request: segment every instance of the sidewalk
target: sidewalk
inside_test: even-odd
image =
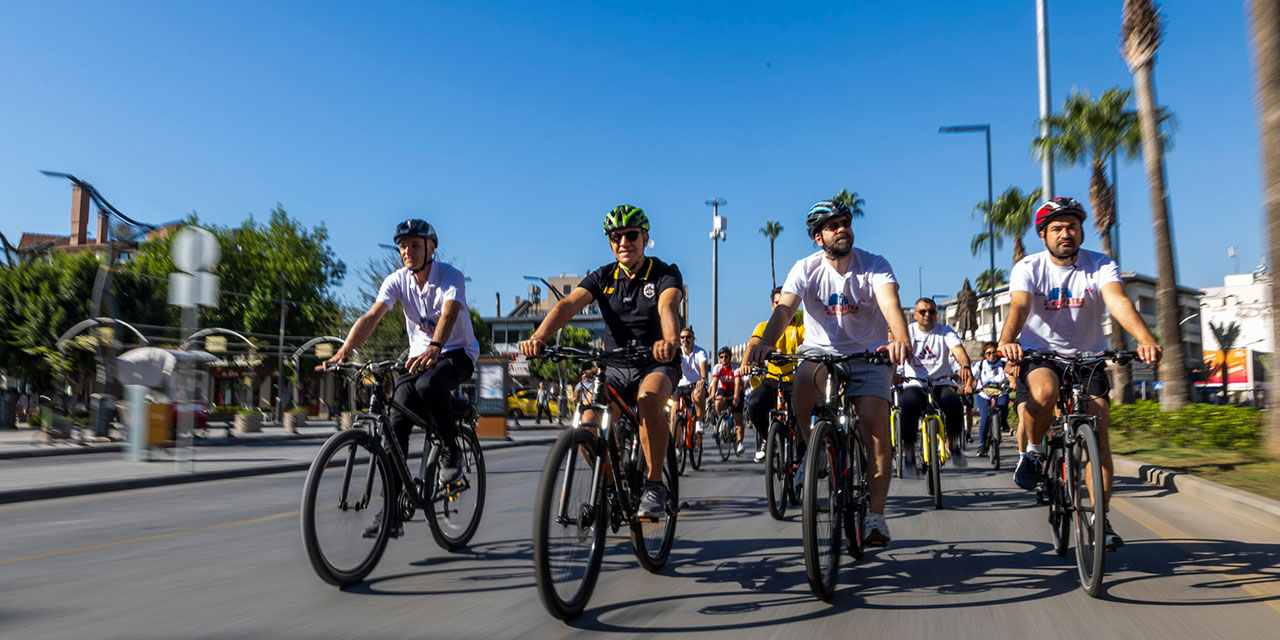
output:
[[[282,427],[264,426],[261,433],[239,435],[229,439],[221,427],[210,429],[208,438],[196,441],[193,463],[186,460],[189,449],[181,450],[182,460],[165,459],[142,462],[125,461],[121,443],[107,443],[84,446],[62,443],[32,445],[33,429],[0,429],[0,504],[220,479],[306,470],[323,442],[335,432],[333,421],[320,421],[301,428],[297,434],[285,433]],[[508,439],[481,439],[481,445],[487,451],[512,447],[551,444],[558,435],[558,430],[529,430],[510,428]],[[409,450],[421,450],[423,433],[416,429]],[[171,456],[174,450],[166,448],[160,455]]]

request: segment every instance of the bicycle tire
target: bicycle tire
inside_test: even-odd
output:
[[[427,510],[424,515],[434,539],[441,548],[450,551],[456,551],[466,546],[475,534],[483,514],[487,486],[485,461],[479,440],[472,429],[460,426],[457,441],[460,451],[464,479],[454,484],[465,484],[466,488],[436,499],[432,495],[423,500]],[[434,479],[429,479],[426,485],[435,487]]]
[[[659,571],[664,567],[669,557],[673,544],[679,507],[678,476],[675,471],[674,449],[668,440],[667,453],[664,461],[662,477],[666,490],[665,516],[661,523],[643,522],[633,516],[631,522],[632,542],[635,553],[641,565],[651,573]],[[640,481],[643,482],[647,469],[646,465],[640,476]]]
[[[840,528],[842,518],[837,516],[839,463],[841,452],[835,429],[830,422],[823,420],[818,423],[811,434],[803,483],[802,532],[807,580],[815,597],[828,602],[834,594],[838,577],[842,540]]]
[[[686,424],[687,418],[686,412],[682,409],[677,411],[674,419],[675,427],[672,437],[676,447],[677,467],[679,475],[683,476],[685,471],[688,457]]]
[[[300,524],[304,549],[313,568],[324,582],[338,586],[349,586],[363,580],[376,566],[387,545],[391,529],[392,508],[384,493],[389,489],[389,472],[385,454],[367,430],[351,429],[334,434],[322,446],[313,460],[305,481],[300,510]],[[362,537],[370,516],[381,513],[381,526],[372,539]],[[347,500],[352,489],[360,490],[363,478],[363,489],[369,492],[367,504],[363,498],[350,507]],[[333,520],[337,535],[332,535],[329,525],[317,523],[317,513],[326,521]],[[336,494],[338,504],[317,504],[321,499]],[[375,478],[381,481],[381,490],[376,496],[372,484]],[[354,552],[345,554],[339,546],[353,545]],[[337,492],[332,485],[335,479],[338,483]]]
[[[1045,471],[1045,488],[1049,509],[1049,521],[1051,532],[1051,540],[1054,552],[1060,557],[1065,557],[1068,551],[1071,531],[1070,504],[1065,485],[1064,466],[1064,453],[1061,446],[1050,446]]]
[[[943,503],[941,485],[941,459],[942,453],[940,448],[946,445],[940,443],[940,417],[936,415],[926,415],[925,420],[926,430],[925,441],[931,449],[929,457],[929,483],[932,489],[931,493],[935,509],[943,509]]]
[[[869,507],[869,484],[867,460],[867,454],[860,437],[854,437],[849,440],[852,444],[848,453],[847,481],[845,485],[845,509],[844,530],[847,549],[851,558],[856,561],[863,557],[865,550],[865,522]]]
[[[1089,595],[1095,598],[1100,591],[1105,565],[1105,500],[1096,500],[1103,492],[1103,483],[1098,441],[1092,425],[1085,419],[1076,424],[1076,440],[1067,456],[1072,472],[1072,503],[1074,508],[1076,560],[1082,588]],[[1089,492],[1085,483],[1085,473],[1092,477],[1093,492]]]
[[[703,452],[704,446],[702,433],[698,431],[695,424],[691,437],[694,442],[694,446],[690,453],[690,464],[694,470],[700,470],[703,457]]]
[[[907,454],[905,447],[902,446],[901,414],[899,409],[895,408],[891,412],[891,431],[894,472],[894,476],[900,480],[904,477]]]
[[[993,405],[991,410],[995,415],[991,416],[996,420],[991,420],[988,425],[988,451],[991,465],[994,470],[1001,470],[1000,448],[1002,441],[1002,432],[1005,427],[1006,419],[1000,419],[998,409]]]
[[[608,506],[601,491],[591,496],[593,465],[600,455],[600,440],[586,429],[570,429],[557,438],[544,465],[536,500],[533,528],[533,557],[537,590],[545,608],[555,618],[568,621],[582,612],[590,598],[599,575],[605,543]],[[558,516],[562,496],[567,501],[566,512],[572,520],[563,522]]]
[[[726,437],[727,426],[729,419],[728,412],[724,412],[718,416],[715,425],[715,439],[717,446],[717,450],[722,462],[727,461],[731,451],[731,446]]]
[[[790,464],[788,456],[786,425],[775,419],[769,426],[766,441],[766,495],[769,512],[774,519],[780,520],[784,519],[787,508],[788,479]]]

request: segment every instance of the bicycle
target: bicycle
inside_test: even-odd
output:
[[[927,480],[928,494],[933,497],[935,509],[943,509],[940,468],[946,464],[950,453],[947,446],[944,423],[941,411],[936,402],[934,395],[937,382],[954,379],[955,375],[936,378],[932,377],[925,378],[905,377],[903,381],[915,381],[923,383],[927,404],[919,422],[920,433],[915,446],[918,467]]]
[[[820,364],[828,370],[823,398],[812,408],[811,419],[813,426],[810,434],[802,486],[802,533],[807,578],[814,595],[827,602],[833,596],[839,570],[841,541],[843,537],[850,557],[857,561],[865,554],[865,519],[869,509],[869,477],[867,467],[868,452],[862,438],[859,419],[845,396],[846,382],[835,365],[855,359],[881,365],[889,365],[888,353],[880,351],[867,351],[845,355],[813,354],[771,355],[770,359],[775,362],[803,360]]]
[[[906,451],[901,442],[901,411],[900,400],[901,384],[892,385],[891,395],[890,430],[892,457],[893,473],[896,478],[903,479],[907,462]]]
[[[1056,405],[1061,417],[1055,419],[1047,435],[1047,462],[1044,466],[1042,481],[1050,511],[1049,516],[1054,550],[1061,558],[1066,555],[1072,522],[1074,524],[1077,567],[1082,588],[1089,595],[1095,597],[1100,592],[1105,562],[1106,505],[1102,505],[1100,518],[1095,492],[1103,492],[1102,468],[1097,430],[1097,417],[1083,412],[1086,396],[1080,374],[1082,369],[1107,361],[1125,365],[1138,357],[1135,351],[1107,351],[1069,356],[1050,351],[1025,350],[1021,360],[1034,364],[1051,361],[1064,365]]]
[[[795,426],[795,418],[790,406],[792,383],[778,381],[775,406],[769,415],[769,424],[765,438],[765,459],[766,495],[769,512],[774,519],[780,520],[784,519],[788,503],[799,506],[800,502],[796,494],[794,475],[799,466],[801,458],[801,441]],[[766,370],[760,366],[752,369],[752,376],[766,375]]]
[[[624,347],[611,351],[547,345],[541,358],[589,362],[598,368],[591,404],[575,409],[573,425],[559,436],[546,460],[537,493],[533,529],[535,578],[539,595],[550,615],[566,621],[582,613],[593,591],[601,567],[606,525],[615,532],[629,524],[633,548],[641,566],[652,573],[664,568],[672,548],[678,512],[678,476],[673,442],[669,439],[661,476],[667,492],[663,519],[640,519],[637,514],[648,465],[639,447],[639,420],[635,407],[623,401],[618,389],[605,382],[608,363],[644,363],[651,360],[648,347]],[[601,414],[600,424],[582,422],[583,409],[590,407]],[[613,484],[606,487],[605,473],[609,473]],[[612,406],[621,408],[615,418]]]
[[[736,431],[736,426],[733,420],[733,406],[727,406],[724,410],[717,413],[713,425],[713,434],[721,460],[726,462],[731,454],[741,457],[741,453],[736,451],[737,438]]]
[[[981,401],[988,403],[988,413],[989,419],[986,440],[981,446],[986,448],[992,468],[998,471],[1001,467],[1001,462],[999,449],[1002,442],[1004,429],[1007,429],[1007,414],[998,410],[997,399],[1008,392],[1009,387],[1007,383],[987,383],[981,387],[978,393],[982,396]]]
[[[312,462],[304,486],[300,518],[304,548],[317,575],[325,582],[343,587],[358,583],[373,570],[385,549],[394,526],[411,520],[416,511],[422,511],[437,545],[453,552],[465,546],[474,536],[482,516],[486,490],[485,461],[475,430],[476,412],[466,399],[455,395],[452,408],[459,433],[455,441],[461,453],[462,478],[441,487],[436,483],[436,465],[445,445],[424,418],[407,409],[385,390],[393,384],[393,377],[406,370],[393,360],[363,364],[332,364],[325,369],[372,382],[368,415],[359,418],[353,427],[330,436]],[[417,476],[412,474],[390,424],[390,408],[394,408],[428,433]],[[397,475],[401,486],[395,505],[387,500],[391,472]],[[365,537],[370,515],[378,514],[376,535]]]
[[[686,460],[695,471],[700,469],[703,453],[703,437],[697,427],[694,411],[690,401],[689,392],[683,392],[678,388],[672,400],[675,406],[674,437],[679,475],[684,475]]]

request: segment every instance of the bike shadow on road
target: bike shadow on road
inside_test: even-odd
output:
[[[361,583],[341,589],[346,593],[385,596],[413,596],[487,592],[528,588],[534,587],[532,564],[532,539],[526,538],[472,544],[456,552],[411,562],[410,566],[431,568],[379,576]],[[440,577],[449,576],[441,585],[436,582]],[[406,532],[413,538],[417,532],[410,530]]]
[[[1107,577],[1099,598],[1123,603],[1168,606],[1188,606],[1280,602],[1280,545],[1200,538],[1156,538],[1127,541],[1123,551],[1107,555]],[[1143,584],[1154,579],[1177,580],[1181,589],[1154,589]],[[1178,598],[1174,593],[1187,594]]]

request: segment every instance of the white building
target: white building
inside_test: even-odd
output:
[[[1209,323],[1225,327],[1235,322],[1241,329],[1233,350],[1242,350],[1242,357],[1228,357],[1233,374],[1228,378],[1235,378],[1243,373],[1243,381],[1233,382],[1229,379],[1227,390],[1231,392],[1242,392],[1251,399],[1257,398],[1254,394],[1265,386],[1265,378],[1262,374],[1261,359],[1274,352],[1270,276],[1261,271],[1256,273],[1234,274],[1225,277],[1223,286],[1205,288],[1200,303],[1200,321],[1204,338],[1204,350],[1207,355],[1220,349]],[[1216,384],[1210,386],[1215,390],[1219,388]]]

